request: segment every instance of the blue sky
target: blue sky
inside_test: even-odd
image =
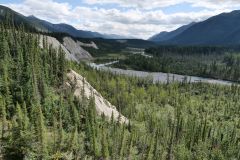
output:
[[[162,31],[170,31],[188,23],[202,21],[212,16],[225,12],[229,12],[233,10],[240,9],[240,5],[239,0],[203,0],[199,1],[193,0],[67,0],[1,0],[0,4],[5,5],[27,16],[29,15],[33,15],[42,19],[47,20],[53,23],[68,23],[79,29],[93,31],[110,34],[116,34],[146,39],[153,35]]]

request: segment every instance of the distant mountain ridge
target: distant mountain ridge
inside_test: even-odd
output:
[[[171,32],[162,32],[148,39],[154,43],[174,45],[236,45],[240,44],[240,11],[236,10],[229,13],[223,13],[212,17],[204,21],[196,23],[194,22],[183,26]],[[34,16],[29,16],[27,17],[7,7],[0,5],[0,21],[2,21],[8,16],[5,16],[10,14],[16,24],[24,24],[24,26],[34,30],[45,32],[56,33],[65,33],[73,37],[80,38],[92,38],[115,39],[135,39],[132,37],[125,37],[120,35],[110,34],[102,34],[97,32],[93,32],[89,31],[79,30],[70,25],[62,23],[58,24],[54,24],[44,20],[42,20]]]
[[[195,24],[197,23],[195,22],[193,22],[187,25],[185,25],[173,31],[169,32],[164,31],[149,38],[150,41],[159,42],[170,40],[170,39],[175,37],[183,32]]]
[[[79,30],[70,25],[62,23],[58,24],[54,24],[44,20],[42,20],[34,16],[25,16],[17,12],[16,12],[9,8],[4,6],[0,5],[0,20],[3,20],[7,14],[12,15],[13,15],[14,19],[15,22],[21,24],[19,23],[24,23],[25,25],[30,26],[35,29],[39,31],[46,32],[57,32],[66,33],[70,35],[71,36],[78,38],[95,38],[114,39],[128,39],[129,37],[122,36],[113,34],[102,34],[97,32],[93,32],[89,31]],[[132,39],[132,38],[133,37],[129,38]]]
[[[78,30],[72,26],[67,24],[62,23],[58,24],[53,24],[47,21],[43,20],[40,19],[34,16],[28,16],[27,19],[37,25],[38,30],[48,32],[57,32],[66,33],[74,37],[87,38],[105,38],[104,35],[100,34],[100,33],[88,31]]]
[[[179,29],[180,31],[183,29],[183,31],[178,34],[177,34],[169,39],[164,38],[166,35],[162,34],[161,33],[159,37],[153,37],[155,41],[156,41],[160,44],[164,44],[185,45],[235,45],[240,44],[240,11],[236,10],[229,13],[223,13],[212,17],[204,21],[196,23],[186,28],[184,28],[185,26],[181,27],[173,32],[169,32],[167,35],[174,35]]]

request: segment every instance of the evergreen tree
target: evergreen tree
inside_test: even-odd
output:
[[[64,52],[61,47],[59,47],[58,54],[58,65],[59,67],[58,74],[59,79],[61,86],[64,82],[64,76],[66,72],[66,65],[65,56]]]
[[[102,151],[102,157],[105,159],[109,159],[109,152],[108,147],[107,136],[105,132],[104,128],[102,128],[102,137],[101,144],[102,148],[101,153]]]
[[[37,147],[38,152],[38,156],[41,160],[42,159],[46,158],[47,153],[46,142],[46,130],[44,122],[44,117],[40,106],[39,104],[35,106],[34,107],[34,118],[35,124],[34,128],[35,128],[36,139],[39,144],[38,149]]]
[[[1,128],[2,132],[1,136],[3,139],[6,131],[7,124],[7,120],[6,118],[7,116],[6,109],[6,105],[5,100],[1,100],[0,107],[1,105],[1,119],[2,125],[1,123],[2,127],[2,130]]]

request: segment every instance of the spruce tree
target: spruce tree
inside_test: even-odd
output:
[[[119,155],[120,159],[124,160],[122,159],[124,159],[124,155],[126,144],[125,145],[126,136],[125,129],[123,126],[121,137],[121,141],[119,151]]]
[[[29,126],[29,122],[28,113],[25,101],[22,106],[23,120],[23,130],[27,130]]]
[[[104,127],[102,127],[102,138],[101,142],[102,150],[101,148],[102,156],[104,159],[109,159],[109,153],[108,146],[107,135],[106,135]]]
[[[2,132],[1,136],[3,139],[6,131],[7,124],[7,120],[6,118],[7,116],[6,109],[6,105],[5,100],[2,100],[1,104],[0,102],[1,110],[1,115],[2,129],[1,128]]]
[[[35,129],[36,139],[39,144],[38,149],[38,156],[41,160],[42,159],[46,158],[47,154],[47,150],[46,146],[47,148],[46,139],[46,131],[47,131],[45,127],[44,120],[44,118],[41,107],[38,103],[35,107],[34,105],[34,113],[35,127],[34,125]]]
[[[64,77],[66,70],[66,63],[65,56],[64,52],[61,47],[59,47],[58,54],[58,67],[59,65],[58,70],[58,75],[60,84],[61,86],[64,82]]]

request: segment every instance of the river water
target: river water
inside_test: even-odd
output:
[[[146,78],[152,78],[154,83],[159,82],[163,83],[172,82],[184,82],[182,81],[188,82],[195,83],[199,82],[215,84],[228,85],[236,84],[236,83],[229,81],[206,78],[194,76],[181,75],[168,73],[156,72],[150,72],[131,70],[127,70],[109,67],[108,66],[112,64],[118,63],[118,61],[113,61],[113,62],[102,64],[89,63],[89,66],[98,70],[107,71],[116,74],[131,76],[135,77]]]

